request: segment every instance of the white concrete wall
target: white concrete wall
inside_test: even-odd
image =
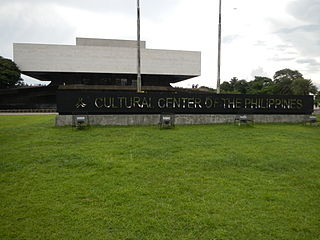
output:
[[[78,38],[77,36],[76,41],[76,45],[81,46],[95,46],[114,47],[124,47],[137,48],[137,41],[129,40],[122,40],[110,39],[106,39],[86,38]],[[141,48],[146,48],[146,43],[145,41],[141,41]]]
[[[37,44],[32,44],[14,43],[13,47],[14,55],[14,59],[16,63],[22,71],[49,72],[75,72],[98,73],[121,73],[136,74],[136,60],[137,53],[136,48],[124,47],[88,46],[57,45]],[[141,49],[142,59],[142,74],[182,75],[197,76],[201,74],[201,52],[185,51],[162,50],[148,49]]]

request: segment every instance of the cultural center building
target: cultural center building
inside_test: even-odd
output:
[[[13,43],[13,50],[14,60],[24,75],[43,81],[51,81],[51,85],[71,85],[75,84],[96,85],[104,85],[135,86],[137,77],[137,42],[129,40],[118,40],[87,38],[76,38],[76,45],[31,44],[29,43]],[[186,51],[168,50],[150,49],[146,48],[146,41],[141,41],[141,64],[142,86],[169,86],[174,83],[195,77],[200,76],[201,72],[201,53],[197,51]]]

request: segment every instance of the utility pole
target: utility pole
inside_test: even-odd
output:
[[[140,0],[137,0],[137,91],[138,93],[142,92],[141,87],[142,83],[141,85],[141,49],[140,32]]]
[[[219,17],[218,34],[218,62],[217,79],[217,92],[219,95],[220,91],[220,83],[221,77],[220,79],[221,65],[221,0],[219,0]]]

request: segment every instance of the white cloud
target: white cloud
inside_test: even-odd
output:
[[[241,79],[251,80],[253,72],[261,72],[269,77],[282,68],[292,68],[300,71],[308,78],[320,82],[320,72],[316,63],[320,63],[319,6],[319,0],[222,0],[222,35],[224,40],[222,46],[222,80],[228,81],[235,76]],[[0,55],[7,57],[12,57],[12,42],[28,42],[74,44],[76,37],[90,37],[124,39],[136,39],[136,0],[20,0],[1,0],[0,9],[0,30],[2,34],[0,41]],[[202,76],[177,84],[181,86],[189,86],[196,84],[215,87],[217,66],[217,43],[218,1],[206,0],[140,0],[142,17],[142,39],[147,41],[147,47],[152,48],[191,50],[198,50],[202,52]]]
[[[13,42],[34,42],[51,43],[68,42],[74,34],[73,27],[64,20],[59,12],[59,7],[51,4],[41,4],[33,6],[28,4],[9,3],[0,5],[0,31],[3,33],[0,39],[0,47],[1,55],[11,58],[12,56],[12,46]],[[45,14],[43,13],[44,9],[51,9]]]
[[[254,69],[251,73],[251,76],[254,80],[254,77],[258,76],[261,77],[268,77],[268,72],[267,74],[261,66],[257,67],[259,68]]]
[[[275,30],[275,34],[286,44],[290,45],[290,49],[296,52],[296,61],[292,65],[298,70],[303,73],[305,77],[310,78],[320,83],[320,71],[315,63],[320,62],[320,19],[319,15],[320,7],[320,0],[296,0],[294,1],[289,1],[286,7],[286,18],[273,20],[273,29]],[[302,60],[308,58],[308,63]]]

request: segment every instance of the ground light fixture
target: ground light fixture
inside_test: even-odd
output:
[[[160,121],[159,123],[160,129],[169,129],[174,127],[174,115],[171,115],[163,114],[161,115],[160,116]]]
[[[235,117],[234,122],[234,123],[238,122],[239,126],[244,125],[248,125],[249,122],[253,123],[254,122],[252,117],[250,117],[247,115],[239,115]]]
[[[82,129],[88,125],[87,122],[88,124],[88,120],[86,116],[75,116],[74,123],[76,128],[78,129]]]
[[[305,123],[310,125],[317,126],[318,124],[317,117],[313,115],[312,115],[308,117]]]

